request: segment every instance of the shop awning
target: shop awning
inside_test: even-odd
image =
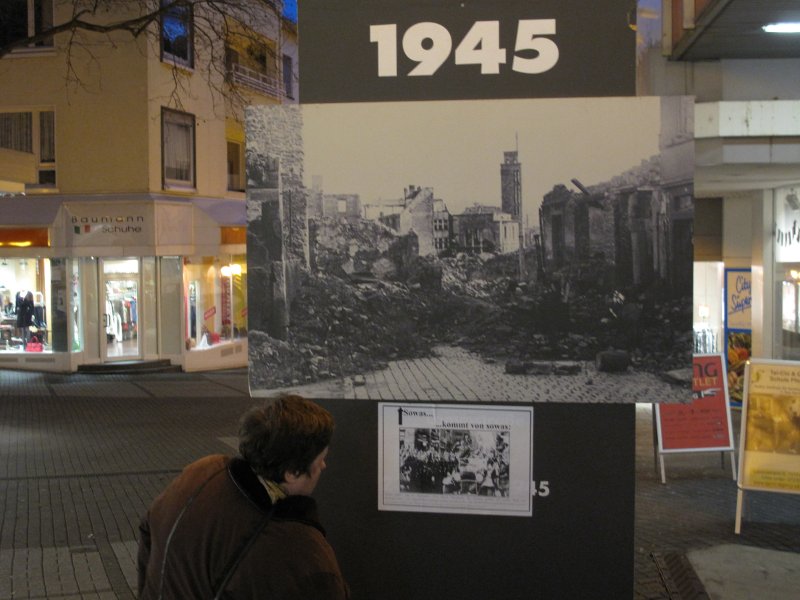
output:
[[[54,197],[41,195],[14,195],[10,196],[0,197],[0,226],[18,227],[22,226],[39,227],[49,227],[53,226],[60,206],[63,201],[61,197]]]
[[[246,208],[246,202],[243,200],[235,200],[204,198],[195,198],[191,201],[212,219],[221,226],[246,227],[247,223]]]

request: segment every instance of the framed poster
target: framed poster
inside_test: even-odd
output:
[[[412,102],[334,103],[255,107],[247,111],[248,251],[250,388],[255,396],[289,388],[314,397],[331,397],[331,385],[338,386],[337,396],[424,402],[472,401],[603,403],[634,403],[650,397],[662,402],[688,401],[691,386],[667,383],[659,373],[688,367],[691,360],[691,244],[693,148],[664,143],[679,136],[692,109],[692,98],[614,98],[525,99]],[[597,354],[611,347],[643,358],[612,372],[597,365]],[[670,314],[668,328],[658,314]],[[653,214],[672,224],[663,228]]]
[[[656,404],[657,425],[659,448],[659,453],[693,452],[702,451],[733,451],[734,445],[730,409],[728,401],[726,373],[722,355],[694,355],[693,360],[693,398],[690,404]]]
[[[502,516],[528,516],[532,515],[533,407],[379,403],[378,444],[378,509],[387,511],[430,512],[497,515]]]

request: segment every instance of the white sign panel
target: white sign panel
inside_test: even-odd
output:
[[[532,512],[532,460],[533,408],[529,407],[379,403],[379,448],[378,510],[399,511],[530,516]]]

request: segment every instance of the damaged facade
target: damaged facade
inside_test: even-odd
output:
[[[517,251],[519,247],[519,223],[513,219],[512,215],[502,211],[498,206],[476,205],[467,208],[462,214],[453,216],[453,241],[457,250],[473,254],[493,252],[502,254]]]
[[[545,269],[554,270],[576,266],[588,260],[600,260],[613,267],[613,285],[618,288],[631,287],[646,287],[657,282],[666,282],[676,294],[691,293],[692,231],[694,209],[692,179],[692,124],[686,115],[692,115],[689,108],[669,106],[673,102],[684,102],[682,98],[662,99],[663,127],[659,154],[608,181],[574,192],[559,183],[546,195],[540,209],[540,224],[542,235]]]
[[[438,256],[448,250],[451,237],[451,216],[443,200],[435,198],[433,188],[411,185],[404,189],[403,200],[376,205],[365,205],[363,213],[365,219],[379,221],[401,235],[407,235],[413,232],[418,241],[420,256]]]

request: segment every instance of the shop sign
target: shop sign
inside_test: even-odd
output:
[[[152,206],[138,206],[134,204],[95,203],[89,204],[80,204],[70,203],[64,205],[65,211],[67,237],[72,247],[101,246],[131,246],[154,245],[153,213]]]
[[[207,309],[204,313],[204,320],[208,320],[216,314],[216,308],[217,307],[213,306],[211,308]]]

